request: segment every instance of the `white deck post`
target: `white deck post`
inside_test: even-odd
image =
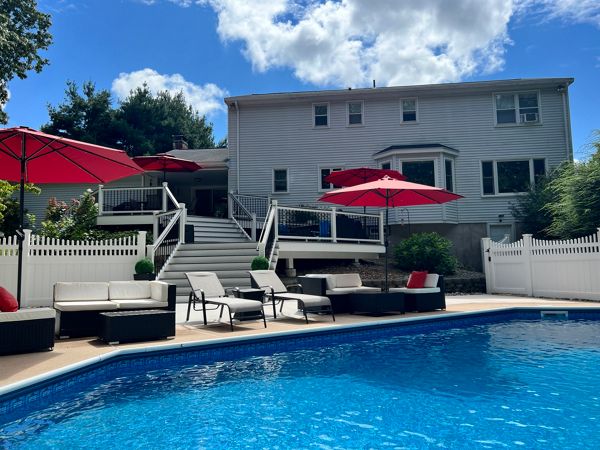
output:
[[[98,206],[98,216],[102,216],[103,214],[103,204],[104,200],[103,199],[104,195],[103,190],[104,185],[99,185],[98,190],[98,200],[97,198]]]
[[[272,200],[272,207],[274,210],[274,237],[276,242],[279,238],[278,229],[279,231],[278,208],[278,201],[276,200]]]
[[[256,213],[251,213],[252,220],[251,237],[253,241],[256,241],[257,233],[257,218]]]
[[[179,206],[182,211],[182,213],[180,217],[179,226],[179,242],[181,243],[185,243],[185,229],[187,218],[187,213],[186,204],[184,203],[179,203]]]
[[[337,243],[337,234],[336,213],[336,208],[332,206],[331,211],[331,238],[333,243]]]
[[[155,243],[159,236],[159,227],[158,216],[158,212],[154,211],[153,214],[153,243],[154,241]]]
[[[384,225],[385,227],[384,220],[384,211],[380,211],[379,216],[379,231],[380,241],[381,245],[385,245],[385,230]]]
[[[166,190],[168,186],[168,184],[167,182],[163,182],[162,185],[163,186],[162,193],[162,212],[166,212],[167,210],[167,192]]]
[[[234,195],[234,191],[230,191],[228,197],[227,196],[228,204],[228,217],[229,219],[233,218],[233,201],[232,196]]]
[[[137,253],[138,259],[143,259],[146,255],[146,238],[147,232],[145,231],[138,231],[137,242]]]

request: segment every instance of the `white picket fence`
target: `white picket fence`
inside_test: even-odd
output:
[[[23,245],[22,300],[22,306],[52,306],[53,284],[59,281],[103,281],[132,280],[135,263],[146,255],[146,232],[142,231],[135,236],[95,242],[59,240],[33,235],[31,230],[26,230]],[[16,237],[0,238],[0,284],[15,295],[17,290],[18,242]]]
[[[533,239],[531,235],[525,234],[520,241],[508,244],[495,243],[488,238],[481,239],[487,288],[487,293],[497,293],[556,298],[600,300],[600,227],[596,234],[572,240],[550,241]]]

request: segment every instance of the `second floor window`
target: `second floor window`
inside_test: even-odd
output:
[[[348,118],[348,125],[351,126],[363,125],[363,102],[362,101],[358,102],[347,102]]]
[[[510,124],[533,123],[538,123],[540,118],[539,113],[539,105],[537,92],[527,92],[523,93],[517,93],[495,94],[496,124]]]
[[[320,171],[320,190],[328,190],[333,188],[337,188],[340,186],[336,186],[329,183],[325,181],[325,178],[333,172],[335,172],[343,170],[342,168],[338,167],[336,168],[321,168]]]
[[[329,127],[328,116],[329,105],[326,103],[323,104],[313,104],[313,110],[314,122],[313,120],[314,127]]]
[[[431,160],[427,161],[403,161],[401,173],[407,177],[407,181],[431,186],[435,186],[435,172],[434,161]]]
[[[273,169],[273,193],[282,192],[288,192],[288,173],[287,169]]]
[[[446,190],[451,191],[449,192],[454,192],[453,169],[453,161],[449,159],[445,159],[444,161],[445,167],[445,182]]]
[[[417,120],[417,99],[402,99],[400,103],[401,105],[401,122],[405,123],[416,122]]]
[[[537,179],[546,174],[545,159],[535,159],[531,160],[515,160],[493,161],[481,161],[482,185],[482,195],[510,194],[527,192]]]

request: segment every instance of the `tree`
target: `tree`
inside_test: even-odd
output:
[[[48,104],[50,123],[42,126],[41,131],[114,148],[119,146],[119,128],[115,120],[115,112],[111,106],[112,100],[110,92],[106,90],[97,91],[93,82],[84,83],[82,89],[83,96],[79,94],[79,90],[76,82],[68,81],[65,92],[66,100],[56,108]]]
[[[19,189],[19,184],[12,184],[4,180],[0,180],[0,232],[8,236],[12,236],[19,227],[19,202],[14,199],[14,195]],[[38,194],[42,191],[39,188],[31,184],[26,184],[25,187],[26,192]],[[26,226],[35,222],[35,216],[32,214],[26,214],[25,218],[26,222]]]
[[[48,64],[48,60],[40,56],[38,52],[47,49],[52,42],[52,37],[48,30],[51,24],[50,15],[42,13],[37,10],[37,4],[35,0],[0,0],[0,123],[8,123],[8,116],[1,108],[8,100],[8,82],[16,76],[21,79],[26,79],[28,70],[34,70],[39,73],[44,66]]]

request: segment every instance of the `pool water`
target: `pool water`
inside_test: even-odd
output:
[[[43,410],[4,424],[0,416],[0,447],[33,449],[56,448],[167,448],[198,449],[269,448],[273,449],[400,448],[600,448],[600,321],[525,321],[521,320],[361,341],[202,365],[184,365],[142,373],[129,372],[109,381],[72,392]]]

